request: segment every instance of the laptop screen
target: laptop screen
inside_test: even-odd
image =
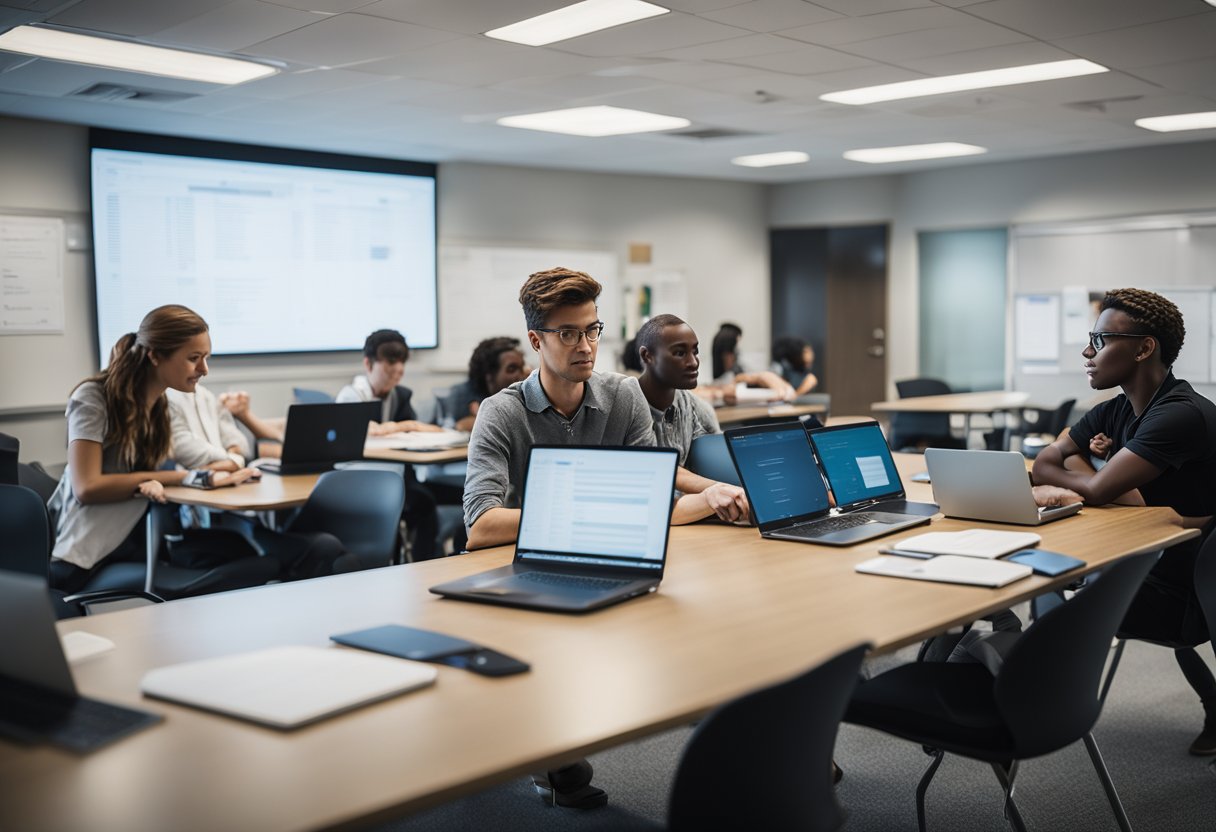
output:
[[[529,458],[516,551],[517,559],[532,562],[559,563],[604,567],[642,568],[661,574],[666,552],[673,499],[677,455],[674,449],[534,446]]]
[[[815,462],[805,429],[798,423],[775,430],[765,428],[733,430],[727,434],[735,463],[747,491],[753,513],[761,526],[777,521],[826,511],[829,507],[827,491]]]
[[[811,433],[810,437],[839,507],[901,493],[902,484],[885,439],[876,423],[865,423]]]

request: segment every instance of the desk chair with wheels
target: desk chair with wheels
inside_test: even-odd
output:
[[[891,413],[891,429],[890,445],[894,450],[919,447],[954,448],[966,448],[966,437],[961,441],[952,435],[949,413]],[[930,378],[913,378],[895,382],[898,396],[902,399],[936,395],[947,395],[953,392],[943,380]]]
[[[742,484],[729,452],[723,433],[701,435],[692,441],[684,467],[689,471],[705,478],[738,486]]]
[[[284,530],[289,533],[327,532],[337,538],[346,550],[357,558],[362,568],[386,566],[393,562],[399,546],[399,523],[405,499],[404,477],[402,471],[361,467],[369,463],[360,463],[360,467],[350,467],[325,473],[320,476],[306,503]]]
[[[1026,828],[1012,797],[1018,762],[1044,755],[1083,739],[1121,830],[1131,829],[1091,731],[1103,706],[1097,693],[1110,642],[1137,590],[1155,560],[1154,552],[1126,558],[1108,567],[1086,589],[1037,620],[1014,644],[995,677],[983,664],[920,662],[903,665],[858,685],[844,720],[876,729],[937,750],[917,789],[918,829],[925,832],[925,793],[946,752],[990,763],[1005,792],[1007,817],[1019,832]]]

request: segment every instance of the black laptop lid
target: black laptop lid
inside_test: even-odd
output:
[[[815,461],[806,431],[800,422],[782,422],[732,429],[725,432],[731,455],[746,491],[751,508],[761,533],[828,515],[830,507],[827,490]]]
[[[537,445],[530,448],[514,561],[539,566],[592,568],[657,578],[663,577],[672,511],[678,453],[670,448],[560,445]]]
[[[369,422],[379,421],[381,414],[381,402],[293,404],[288,409],[282,453],[282,464],[289,465],[328,463],[362,459]]]
[[[7,637],[5,648],[0,651],[0,684],[11,682],[47,690],[66,698],[76,698],[76,688],[55,627],[55,615],[51,604],[45,579],[0,569],[0,629]]]
[[[819,429],[809,433],[810,439],[839,508],[843,509],[878,500],[903,499],[905,494],[902,482],[885,439],[877,422],[870,421]]]

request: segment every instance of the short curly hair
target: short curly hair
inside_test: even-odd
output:
[[[1105,294],[1100,307],[1103,311],[1111,309],[1123,312],[1129,316],[1138,327],[1158,341],[1162,362],[1168,367],[1173,365],[1183,345],[1185,337],[1185,328],[1182,314],[1174,303],[1160,294],[1138,288],[1124,288],[1109,291]]]
[[[490,395],[486,380],[487,376],[497,373],[501,354],[512,351],[518,351],[522,353],[520,340],[512,337],[493,337],[481,341],[474,350],[468,365],[468,380],[475,391],[482,396]]]
[[[519,301],[523,309],[528,330],[542,329],[548,317],[555,309],[565,306],[571,306],[597,300],[602,290],[602,285],[588,274],[563,267],[555,268],[531,274],[520,290]]]

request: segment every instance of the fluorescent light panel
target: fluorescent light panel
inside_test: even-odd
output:
[[[844,153],[844,158],[854,161],[877,164],[983,154],[987,152],[986,148],[973,145],[951,142],[850,150]]]
[[[0,36],[0,49],[50,59],[154,75],[226,85],[237,84],[274,74],[279,70],[267,65],[231,58],[184,51],[34,26],[18,26]]]
[[[806,152],[794,151],[784,151],[761,154],[749,155],[736,157],[731,160],[732,164],[748,167],[765,167],[798,164],[809,162],[809,156]]]
[[[1216,128],[1216,111],[1208,111],[1135,119],[1135,125],[1142,128],[1158,132],[1168,132]],[[1216,5],[1216,0],[1211,1]]]
[[[690,126],[691,122],[687,119],[610,106],[601,105],[550,111],[504,117],[497,120],[497,125],[589,137],[598,137],[679,129]]]
[[[1108,72],[1108,68],[1084,59],[1067,60],[915,80],[830,93],[820,96],[820,100],[853,105],[861,105],[893,100],[1059,79]]]
[[[631,22],[668,13],[669,9],[639,0],[584,0],[584,1],[487,32],[485,36],[530,46],[542,46]]]

